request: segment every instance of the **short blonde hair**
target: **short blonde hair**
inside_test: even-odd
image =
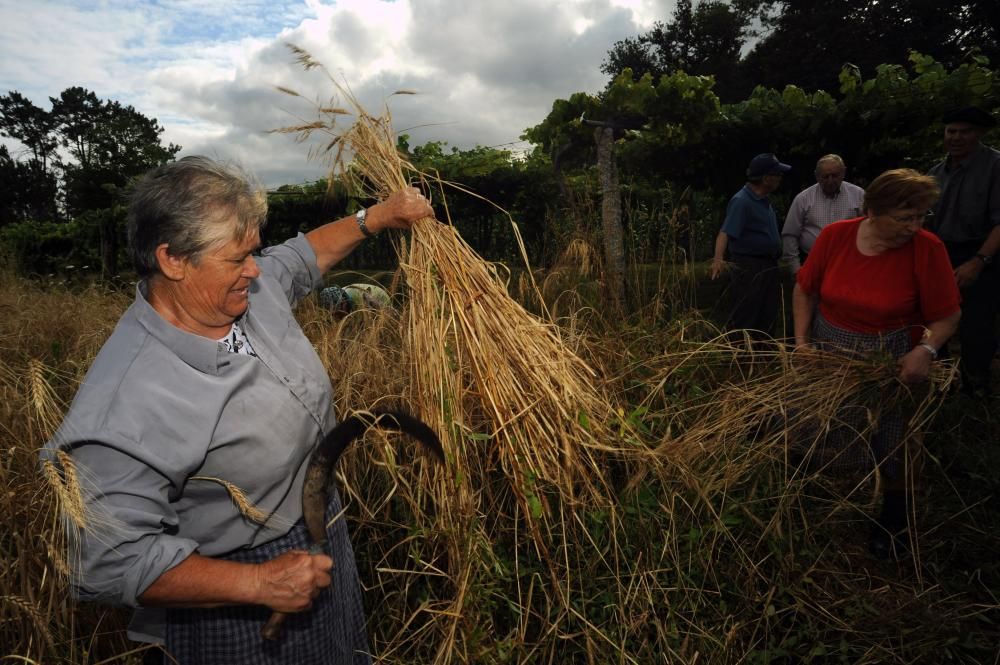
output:
[[[885,214],[892,210],[902,209],[927,210],[936,202],[940,194],[940,189],[935,178],[920,173],[912,169],[894,169],[881,173],[866,189],[863,203],[865,210],[878,214]]]

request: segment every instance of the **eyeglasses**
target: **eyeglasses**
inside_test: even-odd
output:
[[[899,224],[923,224],[927,219],[932,219],[934,215],[933,211],[925,211],[927,212],[917,214],[900,217],[893,215],[887,215]]]

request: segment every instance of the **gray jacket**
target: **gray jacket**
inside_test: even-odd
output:
[[[322,363],[292,315],[292,305],[315,288],[320,280],[315,255],[304,235],[266,250],[258,262],[262,274],[251,283],[248,310],[241,323],[258,357],[228,352],[221,343],[185,332],[165,321],[147,302],[142,287],[94,361],[60,429],[41,455],[51,459],[56,448],[70,452],[78,470],[90,519],[86,530],[71,529],[78,539],[74,591],[81,599],[137,607],[139,597],[151,583],[194,551],[210,557],[263,543],[284,535],[301,516],[301,486],[309,454],[320,437],[334,425],[331,384]],[[236,486],[270,518],[262,525],[240,513],[223,482]]]

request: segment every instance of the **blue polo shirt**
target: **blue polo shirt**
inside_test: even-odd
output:
[[[775,213],[766,196],[757,196],[748,184],[732,197],[728,205],[725,221],[721,229],[729,238],[728,246],[731,254],[736,255],[775,258],[781,254],[781,242]]]

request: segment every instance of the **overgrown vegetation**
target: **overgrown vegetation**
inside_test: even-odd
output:
[[[995,473],[997,421],[986,407],[949,395],[927,436],[917,507],[917,557],[898,564],[873,561],[865,552],[865,538],[875,496],[874,479],[839,479],[805,471],[787,459],[795,425],[795,399],[829,406],[860,381],[885,401],[895,385],[887,369],[852,367],[801,366],[777,347],[749,358],[713,340],[712,327],[692,312],[659,320],[652,305],[624,319],[586,308],[586,288],[576,296],[579,308],[565,308],[559,334],[598,372],[600,384],[622,406],[607,425],[631,453],[619,451],[604,458],[608,501],[585,500],[539,484],[523,510],[511,486],[532,487],[530,477],[515,478],[498,460],[500,442],[480,414],[466,414],[456,445],[478,462],[464,475],[435,472],[404,442],[373,435],[346,458],[343,470],[353,540],[357,546],[374,651],[383,663],[650,662],[991,663],[999,634],[997,549],[999,519]],[[124,612],[69,602],[53,492],[37,468],[37,453],[130,296],[96,289],[43,288],[7,275],[0,284],[0,388],[3,394],[2,428],[11,437],[4,447],[0,587],[0,655],[48,663],[138,662],[141,655],[122,635]],[[398,368],[408,363],[398,314],[361,312],[336,322],[310,299],[297,312],[334,378],[338,412],[404,398],[408,381]],[[441,519],[459,486],[487,500],[458,531]],[[580,250],[561,269],[586,285]],[[662,295],[682,301],[672,281],[660,280]],[[939,399],[922,392],[911,399],[933,409]],[[454,556],[473,563],[455,578]],[[942,366],[936,374],[943,383],[951,374]]]
[[[911,392],[901,387],[887,363],[790,354],[779,342],[750,352],[720,341],[709,318],[719,287],[700,279],[698,265],[718,227],[721,206],[740,182],[747,157],[773,149],[807,177],[818,154],[840,151],[861,182],[888,166],[927,166],[939,151],[938,119],[943,109],[970,101],[997,107],[1000,81],[983,56],[946,64],[913,52],[907,64],[841,68],[837,91],[758,88],[740,102],[722,103],[712,77],[690,75],[675,63],[645,77],[623,67],[604,92],[557,100],[549,117],[526,134],[538,149],[523,156],[496,149],[450,150],[438,142],[412,148],[404,135],[394,144],[416,172],[463,185],[438,212],[455,227],[418,226],[391,282],[400,309],[334,319],[309,298],[296,313],[334,379],[337,413],[394,401],[419,409],[444,435],[449,461],[443,470],[426,465],[403,441],[374,434],[345,457],[341,479],[366,597],[372,648],[379,663],[994,663],[1000,638],[998,466],[1000,425],[990,407],[949,392],[952,367],[938,364],[932,384]],[[100,266],[110,278],[121,248],[121,192],[128,178],[177,151],[158,145],[159,126],[81,89],[69,89],[47,115],[13,92],[1,99],[5,133],[22,132],[35,156],[18,163],[0,148],[0,174],[20,195],[4,205],[0,240],[20,272],[56,276],[43,282],[0,272],[0,487],[0,659],[33,663],[139,663],[143,650],[124,638],[125,611],[72,603],[59,513],[74,508],[73,475],[39,467],[37,453],[57,424],[96,352],[130,299],[130,291],[62,279],[71,269]],[[863,393],[873,413],[898,402],[916,424],[906,450],[918,478],[911,557],[899,563],[874,561],[864,550],[879,478],[837,477],[809,467],[809,448],[834,421],[839,402]],[[364,204],[384,186],[402,186],[361,172],[362,187],[345,188],[340,180],[273,191],[268,239],[274,242]],[[628,302],[611,304],[607,296],[593,126],[585,119],[613,125],[626,238]],[[142,147],[131,160],[84,161],[92,144],[105,158],[121,141],[100,119],[133,122]],[[57,107],[71,110],[57,136],[78,158],[62,172],[65,209],[51,203],[58,186],[49,165]],[[387,234],[360,250],[343,268],[392,265],[397,248]],[[537,272],[478,262],[471,250],[515,266],[528,257]],[[697,10],[729,30],[719,3],[705,2]],[[740,11],[765,7],[792,3],[740,2]]]

